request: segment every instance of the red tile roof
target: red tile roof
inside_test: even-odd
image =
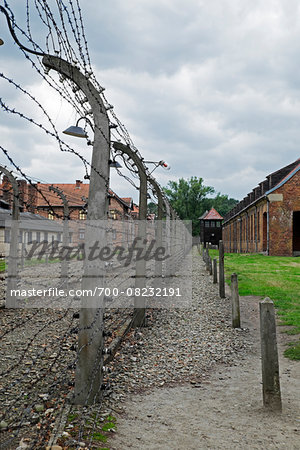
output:
[[[88,198],[89,192],[89,183],[84,183],[77,181],[76,184],[68,184],[54,183],[53,186],[58,188],[64,192],[62,193],[66,196],[69,206],[83,206]],[[62,206],[62,202],[60,198],[55,192],[49,190],[50,184],[39,183],[37,187],[43,194],[52,206]],[[130,208],[132,200],[131,198],[121,198],[113,191],[109,188],[109,194],[116,198]],[[42,195],[38,191],[37,200],[37,206],[46,206],[47,204],[45,200]]]
[[[207,216],[203,217],[203,220],[221,220],[224,218],[213,208],[205,215]]]
[[[133,200],[132,199],[131,197],[122,197],[121,199],[126,203],[127,203],[130,208],[132,205]]]
[[[80,183],[74,184],[58,184],[54,183],[53,186],[58,188],[62,190],[67,199],[69,206],[83,206],[86,202],[81,198],[83,197],[88,198],[89,188],[89,184]],[[54,192],[49,190],[50,184],[38,183],[38,190],[42,192],[52,206],[62,206],[62,202],[59,196]],[[46,206],[47,204],[45,200],[42,195],[38,191],[37,200],[37,206]]]

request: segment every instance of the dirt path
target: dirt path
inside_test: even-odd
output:
[[[144,394],[134,395],[123,405],[126,413],[117,416],[117,432],[110,441],[109,446],[112,450],[136,449],[141,450],[164,450],[237,449],[300,449],[300,363],[291,361],[283,357],[285,335],[279,332],[281,388],[283,401],[283,411],[281,415],[266,412],[262,406],[260,353],[259,346],[258,299],[253,297],[243,297],[241,303],[242,328],[249,327],[249,338],[253,343],[252,351],[242,354],[239,362],[230,367],[219,364],[206,380],[198,385],[187,384],[171,388],[163,387]]]

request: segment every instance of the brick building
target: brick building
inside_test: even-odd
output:
[[[222,239],[222,222],[223,218],[213,207],[209,212],[207,211],[199,218],[200,222],[200,242],[205,243],[203,244],[209,243],[213,245],[218,245],[220,240]]]
[[[62,201],[56,193],[48,190],[51,184],[38,183],[34,186],[30,185],[24,180],[18,180],[20,195],[20,205],[23,211],[27,211],[51,219],[63,218],[63,205]],[[89,184],[76,179],[76,184],[53,184],[63,192],[67,199],[69,207],[71,220],[82,220],[86,218],[87,205],[89,190]],[[133,210],[133,202],[131,198],[121,198],[109,188],[109,217],[113,219],[127,219],[132,217],[131,213]],[[12,188],[8,178],[4,176],[1,186],[2,200],[6,202],[11,208],[13,199]]]
[[[294,162],[272,173],[254,189],[226,215],[223,224],[223,236],[225,252],[252,253],[263,253],[274,256],[300,256],[300,158]]]

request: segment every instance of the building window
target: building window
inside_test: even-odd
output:
[[[82,211],[79,211],[79,220],[85,220],[87,216],[85,211],[84,210],[80,210]]]
[[[209,221],[205,221],[205,227],[208,228],[210,227],[210,222]]]
[[[117,229],[113,229],[112,232],[112,239],[115,240],[116,240],[117,235],[116,230]]]
[[[40,232],[36,232],[36,240],[39,244],[40,242]]]
[[[221,227],[221,222],[216,222],[216,227],[219,228]]]
[[[50,220],[54,220],[54,216],[53,212],[50,212],[49,210],[48,215],[48,219]]]
[[[19,233],[19,243],[22,243],[23,241],[23,233],[21,230]]]
[[[57,241],[60,242],[61,242],[61,233],[57,233]]]
[[[33,232],[29,231],[27,233],[27,244],[31,244],[32,242],[32,233]]]
[[[116,220],[117,218],[117,211],[112,209],[112,210],[109,211],[109,215],[111,219]]]
[[[48,242],[48,232],[44,232],[44,241]]]
[[[82,240],[85,238],[85,230],[83,229],[79,229],[79,239]]]

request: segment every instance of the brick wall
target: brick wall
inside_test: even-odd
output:
[[[279,188],[275,190],[268,196],[269,202],[269,255],[278,256],[293,256],[293,213],[300,210],[300,170],[291,179],[287,181]],[[257,252],[259,253],[267,251],[267,213],[268,207],[266,197],[262,199],[224,224],[223,229],[224,252],[253,253]]]
[[[295,175],[282,186],[273,192],[274,196],[270,195],[269,213],[270,221],[270,250],[269,254],[272,255],[293,256],[293,211],[300,211],[300,170]]]

